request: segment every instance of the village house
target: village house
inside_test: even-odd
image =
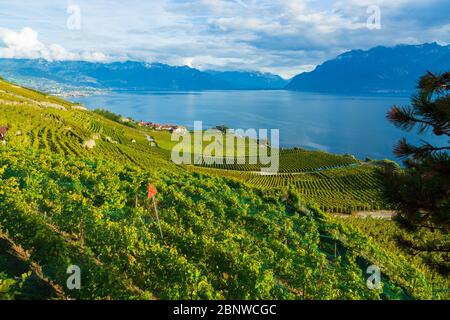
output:
[[[175,133],[181,135],[185,135],[188,131],[186,127],[182,126],[180,126],[176,127],[173,131]]]
[[[0,126],[0,141],[3,141],[5,139],[8,132],[9,128],[5,126]]]
[[[186,134],[187,132],[187,128],[180,126],[168,124],[160,124],[149,122],[140,121],[139,120],[138,125],[142,127],[147,127],[154,130],[161,131],[165,131],[174,132],[178,134]]]
[[[268,140],[266,139],[259,139],[258,138],[257,143],[261,148],[266,148],[270,147],[270,144]]]

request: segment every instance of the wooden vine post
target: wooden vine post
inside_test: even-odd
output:
[[[149,184],[148,189],[148,199],[151,200],[152,200],[154,209],[155,211],[159,229],[160,231],[161,238],[163,241],[163,235],[160,221],[157,207],[155,199],[157,192],[157,190],[155,186],[151,184]]]

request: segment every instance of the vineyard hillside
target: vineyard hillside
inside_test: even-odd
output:
[[[8,128],[6,137],[0,143],[0,239],[5,239],[9,245],[0,247],[0,298],[23,299],[37,296],[50,299],[383,299],[426,299],[447,297],[433,291],[433,282],[438,275],[401,250],[391,250],[392,242],[379,242],[374,235],[363,233],[363,227],[336,219],[320,210],[321,200],[332,199],[333,190],[342,190],[341,202],[329,206],[342,206],[347,191],[349,196],[370,201],[365,192],[359,195],[357,188],[367,182],[367,190],[377,189],[372,167],[359,164],[346,168],[349,174],[337,168],[309,173],[286,172],[295,183],[281,184],[274,188],[264,187],[272,182],[250,180],[263,178],[246,171],[177,166],[170,161],[168,151],[162,148],[156,132],[118,122],[74,104],[0,80],[0,126]],[[381,269],[383,282],[379,289],[371,290],[367,288],[367,266],[376,265]],[[67,269],[75,265],[82,271],[81,290],[70,290],[67,286]],[[22,281],[17,280],[17,270],[9,263],[2,263],[12,256],[23,261]],[[147,199],[147,188],[150,183],[158,190],[154,204]],[[247,175],[249,180],[224,176],[228,173]],[[314,192],[315,202],[303,196]],[[156,146],[149,141],[149,135],[155,135]],[[365,178],[347,178],[352,175]]]

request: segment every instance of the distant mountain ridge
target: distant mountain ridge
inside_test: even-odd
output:
[[[304,91],[339,93],[410,93],[414,91],[418,79],[428,71],[439,73],[450,70],[450,46],[442,46],[436,43],[420,45],[400,45],[393,47],[387,47],[379,46],[366,51],[360,50],[353,50],[342,54],[337,57],[318,66],[315,70],[298,75],[287,85],[285,89]]]
[[[186,66],[172,66],[160,63],[149,63],[134,61],[99,63],[80,61],[53,61],[25,59],[0,59],[0,73],[7,79],[45,91],[62,86],[69,88],[84,87],[102,90],[173,91],[217,90],[263,90],[282,89],[315,92],[324,92],[341,94],[362,93],[410,93],[414,91],[418,79],[427,71],[441,72],[450,70],[450,46],[442,46],[436,43],[419,45],[400,45],[393,47],[380,46],[367,50],[351,50],[316,67],[313,71],[300,74],[290,80],[286,80],[277,75],[253,71],[230,71],[200,70]]]
[[[283,89],[287,85],[289,81],[282,78],[280,76],[269,73],[256,72],[248,71],[206,71],[207,73],[216,78],[226,82],[232,84],[240,89],[246,89],[250,90],[255,89]]]
[[[225,72],[215,71],[203,71],[185,66],[174,66],[158,63],[149,63],[132,61],[105,63],[94,63],[82,61],[57,61],[51,62],[44,60],[16,59],[0,59],[0,72],[8,79],[22,79],[26,81],[38,80],[67,85],[75,86],[117,90],[203,90],[282,89],[288,82],[275,74],[247,71]]]

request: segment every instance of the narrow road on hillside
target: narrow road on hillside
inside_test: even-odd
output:
[[[392,218],[394,218],[397,213],[394,211],[384,210],[381,210],[377,211],[360,211],[354,212],[351,214],[331,214],[335,217],[344,218],[355,217],[366,218],[368,217],[378,219],[383,219],[392,220]]]

